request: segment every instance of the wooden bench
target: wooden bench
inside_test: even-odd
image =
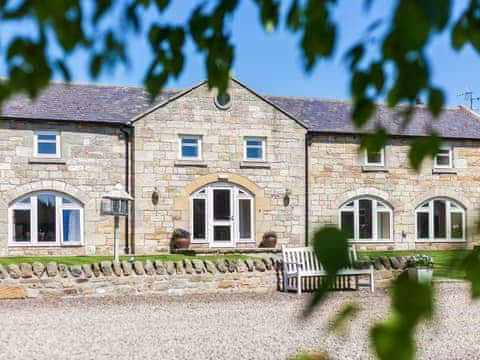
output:
[[[302,285],[301,278],[327,277],[327,273],[319,262],[312,247],[306,247],[288,248],[282,245],[283,268],[284,291],[295,290],[301,295]],[[373,264],[369,268],[361,269],[354,268],[352,264],[352,266],[342,269],[337,273],[337,277],[350,279],[351,276],[355,277],[355,290],[360,288],[359,276],[364,275],[369,276],[369,285],[371,292],[374,292],[374,275]],[[349,253],[350,263],[353,264],[358,260],[354,246],[349,246]],[[297,279],[293,283],[290,279]]]

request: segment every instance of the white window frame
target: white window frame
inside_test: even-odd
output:
[[[14,247],[31,246],[39,247],[60,246],[81,246],[84,242],[84,209],[81,203],[70,197],[60,193],[48,191],[39,191],[20,198],[11,205],[8,210],[8,246]],[[55,196],[55,217],[56,237],[55,241],[49,242],[38,242],[38,194]],[[74,242],[63,242],[63,210],[78,210],[80,217],[80,241]],[[14,231],[13,226],[13,220],[14,210],[30,210],[30,242],[15,242],[13,238]],[[30,198],[30,203],[20,203],[24,198]],[[63,204],[63,198],[68,199],[71,203]]]
[[[266,161],[266,138],[262,137],[254,137],[250,136],[248,137],[244,137],[244,161]],[[262,152],[262,157],[260,158],[249,158],[247,155],[247,148],[248,150],[247,141],[249,140],[260,141],[262,145],[258,146],[249,146],[252,147],[257,148],[261,148]]]
[[[437,160],[439,154],[435,155],[434,162],[434,167],[437,169],[449,169],[453,168],[454,164],[453,163],[453,148],[450,146],[444,146],[440,147],[440,150],[447,150],[448,152],[448,157],[449,161],[448,165],[444,165],[438,164]]]
[[[466,226],[465,219],[466,221],[465,209],[457,202],[451,199],[443,197],[436,197],[423,202],[415,209],[415,242],[466,242]],[[446,202],[446,238],[434,238],[434,200]],[[458,213],[462,214],[462,238],[451,238],[451,213]],[[429,228],[429,238],[418,238],[418,213],[428,213],[429,219],[428,218]],[[428,202],[428,207],[422,207],[422,206]],[[452,203],[456,206],[452,207]]]
[[[255,221],[254,217],[255,213],[255,201],[254,196],[244,189],[234,184],[226,183],[213,183],[199,189],[190,196],[190,232],[192,235],[191,243],[202,244],[210,244],[210,246],[220,245],[213,241],[213,189],[230,188],[232,196],[231,202],[233,207],[232,212],[233,217],[231,246],[235,247],[238,243],[255,243]],[[205,223],[206,234],[205,239],[199,239],[193,238],[194,231],[193,230],[193,199],[204,199],[206,204],[205,215]],[[250,220],[251,238],[240,238],[239,213],[239,200],[250,200]]]
[[[61,138],[60,133],[57,132],[47,131],[34,132],[33,143],[33,156],[39,158],[61,158]],[[45,154],[39,153],[39,143],[56,143],[56,154]],[[54,135],[56,140],[39,140],[39,135]]]
[[[369,162],[368,155],[368,150],[366,149],[364,149],[364,165],[367,166],[381,166],[381,167],[385,166],[385,147],[382,147],[380,150],[380,155],[381,159],[380,162]]]
[[[348,239],[352,242],[363,243],[375,242],[388,243],[393,242],[393,209],[388,204],[374,197],[366,196],[351,199],[344,203],[339,210],[338,220],[339,228],[341,228],[342,224],[341,220],[342,216],[342,212],[353,212],[354,224],[354,235],[353,239]],[[368,200],[372,201],[372,238],[360,238],[359,209],[359,200]],[[389,213],[390,220],[389,223],[389,232],[390,236],[388,239],[378,238],[378,214],[383,212]],[[384,207],[379,209],[378,204],[380,204]],[[353,202],[353,206],[346,206]]]
[[[178,155],[180,160],[202,160],[202,136],[196,135],[179,135],[178,140]],[[183,156],[182,149],[182,140],[185,139],[192,139],[197,140],[197,155],[196,157],[190,156]],[[185,145],[188,146],[190,145]]]

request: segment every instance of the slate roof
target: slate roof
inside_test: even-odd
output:
[[[180,93],[180,90],[165,90],[153,102],[149,101],[148,94],[140,87],[53,83],[33,101],[23,95],[17,95],[7,100],[3,105],[2,114],[3,118],[90,122],[127,125],[136,116]],[[392,109],[380,104],[374,117],[365,128],[360,131],[354,127],[350,119],[352,104],[345,101],[308,98],[276,96],[264,96],[264,98],[282,109],[307,126],[311,132],[354,134],[373,130],[378,125],[385,127],[390,135],[409,136],[425,136],[433,130],[445,138],[480,139],[480,117],[464,107],[446,108],[437,120],[432,118],[425,107],[417,106],[408,127],[402,129],[402,118],[399,114],[400,107]]]
[[[369,132],[380,126],[384,127],[390,135],[405,136],[424,136],[430,134],[432,130],[444,138],[480,139],[480,117],[462,106],[450,108],[445,108],[437,119],[433,118],[425,106],[416,106],[410,122],[406,128],[402,127],[403,119],[401,113],[403,105],[393,109],[378,103],[376,113],[366,126],[360,130],[355,128],[351,120],[352,103],[345,101],[275,96],[266,96],[269,100],[306,124],[310,131],[326,133],[339,133],[352,134]]]
[[[50,120],[79,121],[119,124],[128,124],[132,118],[154,105],[162,102],[179,91],[171,90],[164,91],[154,102],[150,102],[148,94],[141,87],[117,86],[86,84],[75,84],[51,83],[37,98],[32,101],[25,95],[17,95],[7,100],[3,105],[1,115],[7,118]]]

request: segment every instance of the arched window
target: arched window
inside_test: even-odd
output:
[[[465,241],[465,211],[463,207],[454,201],[447,198],[434,198],[421,204],[415,211],[416,221],[416,235],[417,241]]]
[[[361,197],[349,201],[340,208],[340,222],[341,228],[349,232],[351,241],[392,241],[392,209],[385,203],[377,199],[369,197]]]
[[[34,245],[42,246],[49,245],[80,245],[83,241],[83,208],[81,204],[75,200],[65,195],[52,192],[37,192],[24,197],[18,200],[11,205],[9,209],[9,243],[14,246],[25,245],[29,246]]]
[[[254,241],[254,211],[253,196],[242,188],[233,184],[220,182],[208,185],[198,190],[191,195],[191,222],[192,242],[198,242],[209,243],[211,247],[234,246],[238,243]]]

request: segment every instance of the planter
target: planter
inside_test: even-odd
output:
[[[408,268],[408,273],[409,277],[416,280],[420,283],[426,284],[432,282],[433,272],[433,268],[425,268],[417,267],[419,268],[411,267],[413,268]]]
[[[275,248],[277,243],[277,237],[275,236],[264,236],[261,245],[261,247],[268,248]]]
[[[173,247],[176,249],[186,249],[189,247],[190,243],[190,238],[184,237],[177,237],[173,239]]]

